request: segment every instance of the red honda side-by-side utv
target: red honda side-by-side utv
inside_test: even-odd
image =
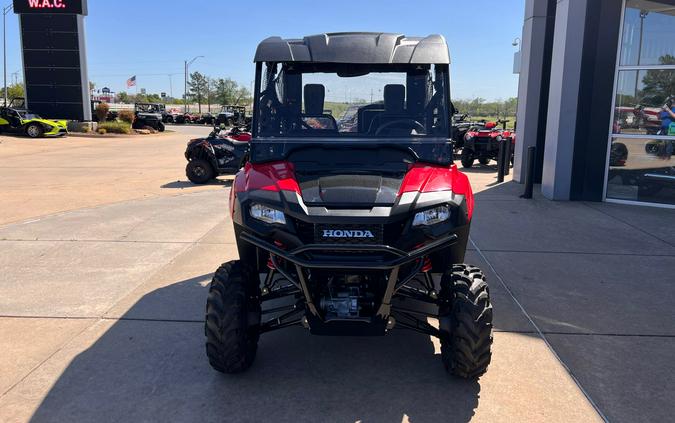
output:
[[[304,327],[313,335],[383,335],[400,327],[441,339],[441,360],[451,374],[472,380],[484,374],[491,360],[492,308],[488,286],[481,269],[464,263],[475,199],[468,179],[453,163],[448,45],[442,36],[413,37],[386,33],[330,33],[289,40],[273,37],[262,42],[257,48],[252,131],[249,161],[236,175],[231,191],[229,206],[240,259],[224,263],[216,272],[211,283],[206,308],[206,352],[212,368],[225,373],[243,372],[255,362],[260,334],[292,326]],[[337,125],[345,117],[326,101],[345,101],[341,95],[346,85],[369,96],[355,96],[343,110],[350,110],[350,125]]]

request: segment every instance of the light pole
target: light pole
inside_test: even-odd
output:
[[[4,87],[4,102],[6,107],[8,101],[7,97],[8,93],[7,80],[7,68],[6,45],[6,15],[13,9],[13,5],[11,4],[2,8],[3,18],[3,65]]]
[[[520,45],[521,43],[521,39],[518,37],[517,37],[513,40],[512,45],[514,47],[516,47]]]
[[[204,56],[197,56],[192,59],[193,60],[187,61],[186,59],[185,64],[185,71],[184,88],[185,92],[184,93],[184,112],[187,113],[187,98],[188,90],[187,92],[188,78],[188,70],[190,65],[199,58],[204,58]]]
[[[641,10],[639,15],[640,19],[639,41],[637,55],[637,63],[638,67],[641,63],[641,57],[643,45],[644,29],[644,21],[650,11],[645,10]],[[637,101],[638,90],[640,71],[636,69],[635,86],[635,97]]]
[[[170,97],[173,98],[173,94],[172,75],[174,74],[168,74],[170,85]]]

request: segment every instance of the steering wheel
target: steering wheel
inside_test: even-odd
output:
[[[407,118],[403,119],[399,119],[388,122],[382,125],[376,130],[375,135],[379,135],[387,129],[393,126],[398,125],[406,125],[413,129],[417,130],[418,132],[425,133],[426,129],[421,123],[413,119]]]
[[[303,128],[307,129],[312,131],[317,130],[317,129],[311,126],[305,121],[302,119],[300,119],[300,123]]]

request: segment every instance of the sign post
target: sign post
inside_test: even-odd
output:
[[[13,0],[14,12],[20,16],[22,54],[27,107],[43,117],[84,121],[90,121],[92,117],[89,84],[86,61],[86,48],[84,26],[84,18],[87,14],[87,0]]]

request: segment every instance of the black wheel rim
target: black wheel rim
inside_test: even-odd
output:
[[[195,176],[200,177],[204,177],[206,173],[206,169],[202,166],[198,165],[193,168],[193,172]]]

